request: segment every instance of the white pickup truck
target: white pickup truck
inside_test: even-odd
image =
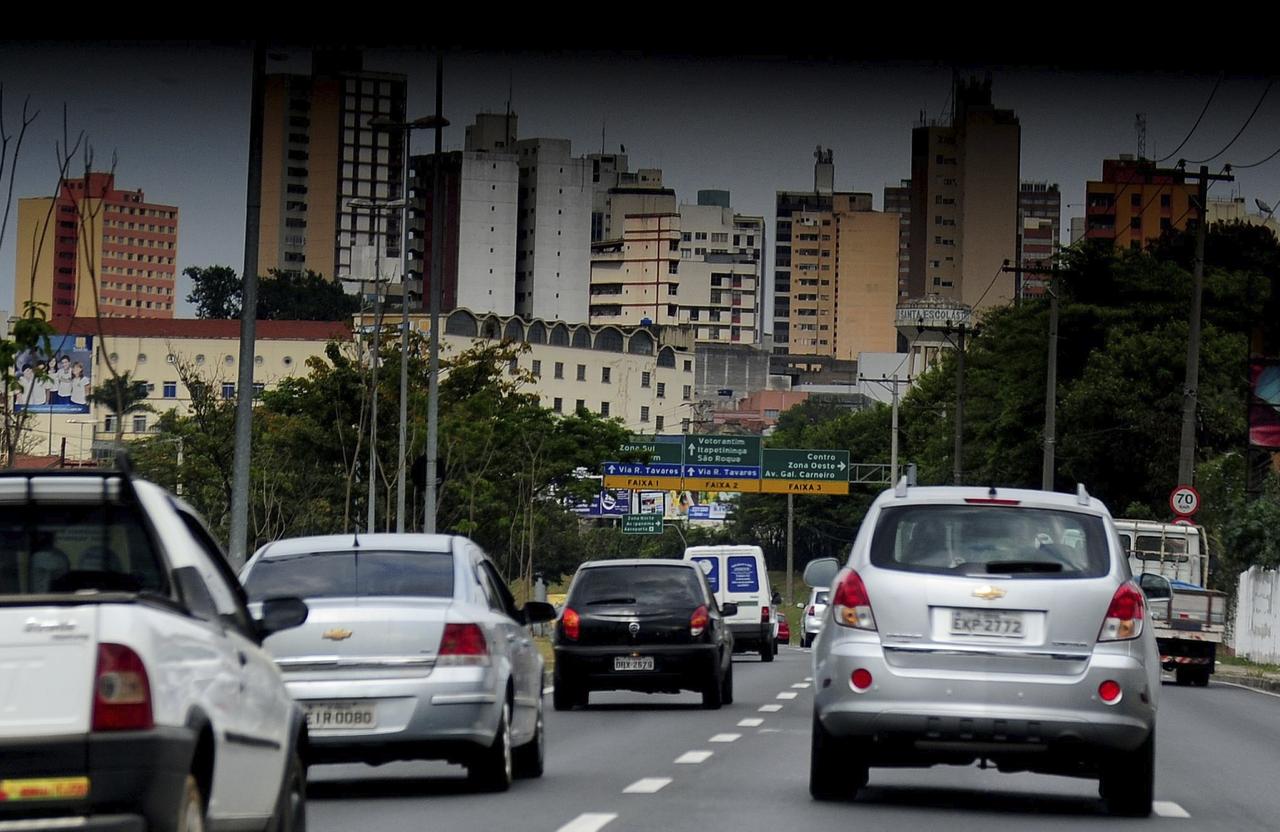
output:
[[[197,513],[152,483],[133,480],[127,472],[26,472],[0,471],[0,830],[55,830],[199,832],[206,829],[294,831],[305,829],[305,724],[300,710],[287,693],[273,660],[258,646],[266,634],[303,623],[308,611],[297,598],[266,601],[261,619],[250,618],[241,587]]]
[[[1217,647],[1225,637],[1226,594],[1208,588],[1209,564],[1206,535],[1203,527],[1136,520],[1115,519],[1114,523],[1127,553],[1131,570],[1148,596],[1163,669],[1174,673],[1178,685],[1206,686],[1214,670]]]

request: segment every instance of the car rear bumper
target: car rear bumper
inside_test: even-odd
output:
[[[10,781],[35,781],[68,778],[88,778],[88,795],[77,799],[28,799],[0,801],[0,832],[20,829],[141,831],[175,819],[196,744],[196,733],[184,728],[156,728],[145,731],[126,731],[83,736],[0,741],[0,779]]]
[[[493,743],[505,697],[493,667],[436,667],[427,676],[375,679],[343,677],[325,680],[311,678],[305,681],[285,681],[289,694],[305,707],[312,702],[353,702],[372,705],[377,716],[374,727],[322,729],[308,728],[308,761],[316,763],[351,761],[378,762],[399,759],[455,759]]]
[[[714,644],[695,645],[555,646],[556,677],[586,690],[632,690],[648,692],[673,692],[681,690],[702,690],[710,675],[717,672],[720,659],[719,647]],[[614,658],[652,655],[655,669],[651,671],[614,671]]]
[[[1134,750],[1152,733],[1155,716],[1154,692],[1149,689],[1149,674],[1139,659],[1118,653],[1094,653],[1080,674],[1064,675],[942,671],[895,667],[886,662],[880,643],[852,641],[835,644],[815,668],[815,711],[824,728],[834,736],[874,740],[887,757],[909,755],[945,757],[950,752],[979,756],[1075,749],[1082,754]],[[1119,683],[1123,692],[1119,703],[1106,706],[1098,695],[1098,686],[1107,679]],[[870,672],[874,683],[863,693],[852,689],[851,674],[859,667]]]
[[[773,640],[773,628],[771,622],[750,622],[748,623],[729,623],[728,628],[733,635],[734,643],[733,648],[735,652],[756,651]]]

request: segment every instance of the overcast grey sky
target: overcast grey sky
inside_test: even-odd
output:
[[[879,209],[884,187],[910,175],[910,130],[922,111],[936,118],[948,104],[951,69],[931,65],[673,58],[456,52],[445,57],[445,147],[460,148],[465,127],[477,111],[503,111],[510,88],[521,137],[569,137],[577,154],[600,150],[602,125],[608,152],[625,144],[632,168],[659,167],[682,201],[694,202],[698,188],[730,189],[735,210],[772,219],[775,190],[812,187],[813,148],[819,144],[834,148],[837,189],[872,191]],[[14,133],[24,95],[41,111],[23,146],[13,198],[49,194],[56,183],[54,144],[61,136],[64,102],[72,132],[84,129],[103,168],[116,151],[119,185],[143,189],[148,200],[180,206],[179,265],[242,264],[250,58],[247,49],[202,44],[98,46],[2,43],[0,54],[6,128]],[[1015,109],[1022,123],[1022,179],[1059,183],[1066,217],[1079,214],[1086,180],[1100,176],[1102,158],[1136,151],[1135,113],[1147,113],[1149,156],[1161,157],[1183,139],[1213,87],[1214,75],[1063,73],[1011,68],[992,70],[996,106]],[[1198,160],[1217,152],[1243,124],[1267,84],[1264,79],[1230,76],[1223,83],[1202,125],[1180,156]],[[407,73],[410,80],[409,115],[427,115],[434,107],[434,56],[427,52],[374,50],[366,53],[366,68]],[[1242,137],[1215,165],[1254,162],[1280,147],[1280,89],[1273,90]],[[1238,172],[1235,185],[1217,185],[1211,195],[1280,201],[1280,161]],[[15,209],[0,250],[0,310],[13,308]],[[287,60],[270,62],[269,71],[308,71],[309,52],[296,48]],[[189,315],[187,280],[179,278],[179,315]],[[426,152],[432,136],[416,135],[414,152]]]

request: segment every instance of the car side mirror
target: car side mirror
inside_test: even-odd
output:
[[[526,624],[536,624],[543,623],[555,620],[557,614],[555,608],[549,602],[529,601],[523,608],[524,619]]]
[[[1171,584],[1167,578],[1153,573],[1145,573],[1139,576],[1138,583],[1147,599],[1153,601],[1171,599],[1173,595]]]
[[[806,606],[802,603],[796,603],[795,606],[798,609],[802,609]]]
[[[775,606],[780,605],[783,599],[780,593],[774,592],[772,596],[771,603]]]
[[[738,604],[731,602],[725,602],[721,608],[722,614],[726,616],[733,616],[737,614],[739,610]]]
[[[266,599],[262,604],[261,612],[256,622],[258,634],[264,639],[272,634],[300,626],[307,620],[309,613],[306,603],[297,597],[279,597]]]
[[[825,589],[829,588],[840,568],[839,562],[834,558],[820,558],[812,561],[807,565],[803,574],[803,580],[809,587]]]

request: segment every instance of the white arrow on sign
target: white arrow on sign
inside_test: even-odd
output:
[[[606,468],[606,472],[610,474],[615,474],[618,468],[614,465],[607,465]]]
[[[839,464],[839,470],[843,471],[846,469],[846,465],[842,462],[840,463]]]

